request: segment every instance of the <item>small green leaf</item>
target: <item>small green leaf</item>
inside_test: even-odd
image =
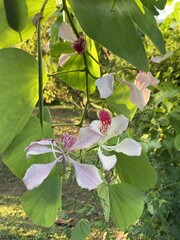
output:
[[[26,52],[22,50],[13,48],[6,48],[0,50],[0,90],[1,94],[0,115],[0,152],[4,151],[6,148],[16,136],[25,126],[38,99],[38,85],[37,64],[37,60],[32,56]],[[47,75],[44,70],[44,85],[47,80]]]
[[[36,156],[31,156],[30,160],[25,158],[25,148],[33,141],[35,141],[44,138],[53,138],[53,131],[52,126],[44,122],[44,125],[43,132],[38,118],[30,117],[29,121],[28,122],[24,128],[16,137],[3,153],[3,160],[4,162],[8,167],[17,177],[22,178],[24,177],[26,171],[32,164],[37,163],[46,163],[50,162],[54,160],[54,158],[53,154],[47,154]]]
[[[90,231],[90,226],[88,221],[84,219],[81,219],[77,224],[73,230],[72,232],[71,239],[72,240],[85,240]]]
[[[29,217],[34,223],[45,227],[49,227],[54,224],[58,211],[60,211],[61,207],[61,180],[59,176],[49,176],[49,177],[45,179],[43,183],[37,188],[34,189],[30,191],[26,191],[24,195],[23,196],[22,202],[23,208],[26,213]]]
[[[97,189],[98,194],[101,204],[102,205],[105,218],[105,219],[108,223],[109,219],[110,211],[110,206],[109,191],[109,187],[106,185],[108,184],[102,183]]]
[[[174,140],[175,147],[179,152],[180,150],[180,134],[176,135],[176,136]]]
[[[138,220],[141,215],[143,211],[144,201],[144,196],[140,190],[129,184],[121,183],[120,184],[110,185],[109,188],[110,198],[111,214],[113,221],[117,227],[121,229],[121,230],[128,227],[136,221]]]
[[[115,153],[118,159],[116,165],[117,172],[122,182],[131,184],[143,190],[146,190],[154,187],[157,181],[157,174],[153,167],[152,167],[146,154],[142,152],[141,156],[128,156],[121,153]]]
[[[71,43],[69,42],[60,42],[53,44],[50,50],[50,54],[52,58],[54,58],[57,62],[59,58],[62,53],[70,53],[74,52],[74,51],[71,46]]]
[[[136,105],[133,104],[130,100],[130,91],[128,87],[124,85],[125,86],[119,85],[114,91],[113,95],[112,95],[106,99],[106,102],[110,109],[116,113],[117,114],[122,114],[126,116],[127,118],[132,119],[134,115],[135,114],[137,109]]]
[[[9,25],[12,29],[19,33],[25,28],[28,18],[28,10],[26,2],[26,0],[4,0],[4,5],[6,14],[6,18]]]

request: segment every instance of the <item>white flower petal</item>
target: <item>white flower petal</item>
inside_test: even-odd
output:
[[[165,60],[170,57],[173,53],[172,49],[171,51],[163,56],[156,56],[151,58],[150,61],[157,63],[161,63],[160,62]]]
[[[141,71],[137,74],[137,75],[135,79],[134,84],[139,90],[143,90],[147,88],[150,84],[151,82],[151,78],[150,80],[148,76],[145,72]]]
[[[59,28],[58,35],[60,37],[65,40],[73,43],[73,42],[77,40],[77,38],[72,29],[70,25],[65,22],[63,22]]]
[[[74,167],[76,172],[76,179],[78,184],[81,188],[85,188],[86,189],[91,190],[96,188],[103,182],[99,174],[98,170],[95,166],[88,164],[82,164],[78,163],[72,159],[70,159],[70,160]]]
[[[31,190],[39,186],[47,177],[57,162],[56,160],[52,162],[47,164],[34,164],[27,170],[25,175],[23,179],[24,182],[28,190]]]
[[[112,74],[108,74],[104,76],[103,77],[96,80],[95,84],[97,87],[99,91],[101,99],[102,98],[108,98],[111,94],[112,96],[114,89],[113,91],[114,78]]]
[[[60,152],[57,150],[52,148],[52,146],[56,147],[58,143],[56,143],[58,142],[52,139],[43,139],[35,142],[33,142],[25,149],[26,153],[26,158],[29,158],[31,154],[32,155],[38,155],[46,153],[55,152]],[[48,146],[49,144],[49,148]]]
[[[68,53],[66,54],[62,53],[59,58],[58,63],[60,67],[63,67],[64,65],[69,59],[72,55],[77,54],[74,52],[72,53]]]
[[[87,148],[98,142],[104,135],[100,133],[100,121],[97,120],[92,122],[89,127],[85,127],[80,129],[79,132],[79,134],[76,141],[73,145],[69,150],[71,150]]]
[[[140,156],[141,154],[141,152],[142,148],[140,144],[134,140],[130,138],[127,138],[123,140],[123,141],[116,145],[115,151],[119,153],[120,153],[120,152],[125,154],[129,156]]]
[[[114,136],[116,136],[120,134],[127,129],[129,120],[123,115],[119,115],[117,116],[112,118],[111,124],[107,132],[107,137],[110,138]]]
[[[115,155],[107,156],[105,156],[102,152],[100,148],[98,150],[98,155],[100,160],[102,164],[104,169],[108,171],[114,167],[116,163],[117,159]]]

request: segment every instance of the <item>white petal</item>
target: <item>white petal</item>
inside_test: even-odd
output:
[[[77,39],[77,38],[72,29],[70,25],[65,22],[63,22],[59,28],[58,35],[58,36],[67,41],[72,42],[76,41]]]
[[[112,136],[116,136],[120,134],[127,129],[129,120],[123,115],[119,115],[117,116],[112,118],[111,124],[110,127],[107,132],[107,136],[109,136],[109,138],[114,137]]]
[[[56,143],[58,142],[52,139],[43,139],[35,142],[33,142],[25,149],[26,153],[26,158],[29,158],[31,154],[32,155],[38,155],[46,153],[55,152],[60,152],[57,150],[52,148],[52,146],[56,147],[58,143]],[[48,146],[49,144],[49,148]]]
[[[137,74],[137,75],[135,79],[134,84],[139,90],[143,90],[149,86],[151,82],[151,81],[145,72],[141,71]]]
[[[68,53],[66,54],[62,53],[59,58],[58,63],[60,67],[63,67],[64,65],[69,59],[72,55],[77,54],[74,52],[72,53]]]
[[[100,148],[98,150],[98,155],[100,160],[102,164],[104,169],[108,171],[114,167],[116,163],[117,159],[115,155],[107,156],[105,156],[102,152]]]
[[[174,53],[173,52],[171,49],[171,51],[163,56],[156,56],[151,58],[150,61],[157,63],[161,63],[160,62],[165,60]]]
[[[78,184],[81,188],[85,188],[86,189],[91,190],[96,188],[103,182],[99,174],[98,170],[94,165],[86,164],[82,164],[78,163],[72,159],[70,159],[70,160],[74,167],[76,172],[76,179]]]
[[[87,148],[98,142],[104,135],[100,133],[100,121],[96,120],[91,123],[89,127],[85,127],[80,129],[79,132],[79,134],[75,143],[69,150],[71,150]]]
[[[23,179],[24,182],[28,190],[31,190],[39,186],[47,177],[57,162],[56,160],[52,162],[47,164],[34,164],[27,170],[25,175]]]
[[[106,75],[101,78],[97,79],[95,83],[99,91],[101,99],[102,98],[108,98],[111,94],[112,96],[114,89],[113,91],[114,78],[112,74],[108,74]]]
[[[147,75],[150,80],[150,85],[153,86],[158,86],[156,85],[160,82],[159,79],[155,78],[151,73],[152,72],[148,72]]]
[[[115,151],[119,153],[120,152],[125,154],[129,156],[140,156],[141,154],[141,152],[142,148],[140,144],[134,140],[130,138],[127,138],[123,140],[123,141],[116,145]]]

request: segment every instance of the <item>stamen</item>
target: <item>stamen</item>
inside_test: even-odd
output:
[[[86,48],[86,41],[85,36],[81,36],[81,37],[77,39],[77,40],[73,42],[72,47],[78,54],[83,54]]]

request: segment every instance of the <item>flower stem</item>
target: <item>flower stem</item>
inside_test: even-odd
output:
[[[80,70],[73,70],[63,71],[52,74],[48,74],[48,76],[56,76],[61,74],[65,74],[75,72],[84,72],[87,70],[83,69],[78,69]]]

